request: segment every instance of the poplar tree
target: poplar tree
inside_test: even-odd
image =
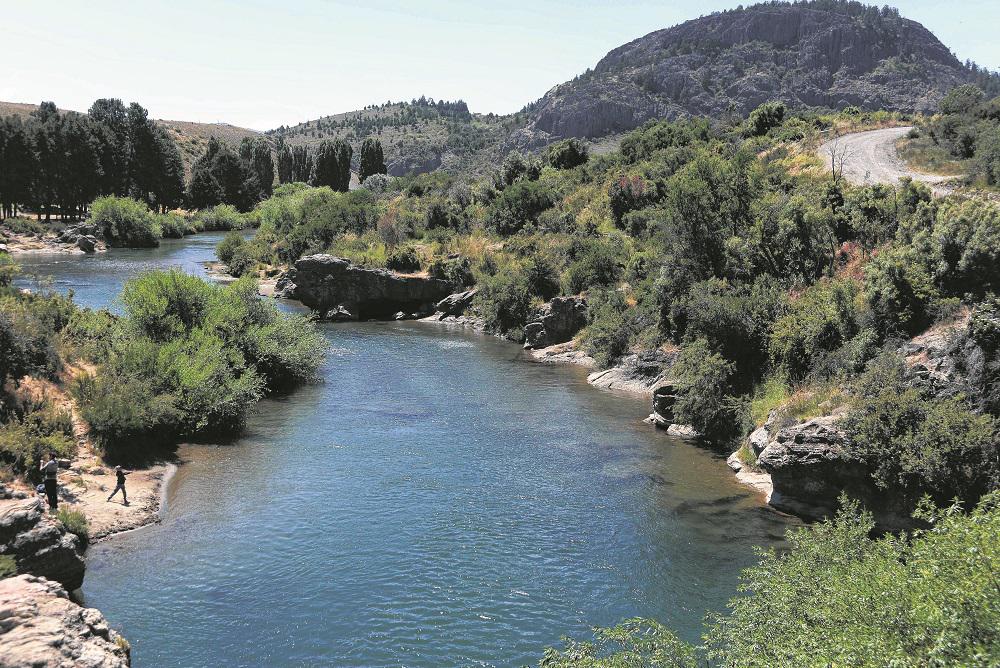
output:
[[[387,174],[387,169],[384,160],[383,149],[380,141],[376,138],[369,137],[364,140],[361,146],[360,153],[359,180],[362,183],[370,176],[374,174]]]

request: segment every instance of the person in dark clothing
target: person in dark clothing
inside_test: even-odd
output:
[[[116,466],[115,470],[117,483],[115,488],[107,500],[110,502],[112,498],[116,495],[119,490],[122,492],[124,505],[129,505],[125,486],[126,478],[126,473],[121,466]]]
[[[58,499],[57,476],[59,465],[54,452],[49,452],[49,460],[47,463],[44,459],[40,460],[40,470],[44,476],[44,486],[50,511],[54,511],[58,509]]]

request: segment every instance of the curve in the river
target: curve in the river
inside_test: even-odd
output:
[[[789,522],[736,482],[720,459],[640,423],[645,402],[592,389],[581,370],[527,363],[517,346],[489,337],[417,323],[357,323],[322,326],[334,349],[323,369],[324,382],[263,402],[236,443],[183,446],[162,524],[92,547],[84,589],[87,605],[99,607],[133,644],[134,666],[410,666],[535,664],[543,648],[564,634],[587,636],[589,627],[639,615],[661,619],[694,641],[706,611],[721,609],[735,590],[739,570],[755,561],[752,546],[778,544]],[[38,259],[27,262],[90,306],[109,304],[129,272],[177,263],[195,270],[211,255],[211,238],[199,237],[154,251],[113,251],[102,257]]]

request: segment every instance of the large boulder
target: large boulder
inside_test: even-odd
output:
[[[31,575],[21,575],[0,581],[0,668],[35,668],[46,666],[65,668],[123,668],[130,665],[130,645],[115,631],[111,629],[105,617],[96,609],[82,607],[71,601],[65,589],[55,582]]]
[[[584,298],[576,296],[554,298],[537,309],[530,317],[524,328],[525,348],[542,348],[568,341],[587,324],[588,318],[587,304]]]
[[[450,316],[457,316],[461,315],[471,306],[474,299],[478,292],[477,288],[467,290],[451,294],[438,302],[435,306],[435,315],[440,319]]]
[[[56,581],[71,591],[78,589],[83,583],[85,567],[81,554],[82,550],[78,537],[68,532],[60,521],[46,512],[42,501],[37,496],[21,499],[0,499],[0,555],[13,556],[19,573],[29,573]]]
[[[277,281],[275,296],[299,300],[305,305],[321,314],[336,313],[339,319],[393,319],[399,311],[415,316],[432,314],[435,305],[451,293],[451,285],[444,280],[414,276],[401,276],[384,269],[370,269],[357,266],[346,259],[324,254],[302,257]]]
[[[668,383],[668,373],[677,356],[676,352],[665,352],[661,350],[652,350],[626,356],[615,367],[592,373],[587,378],[589,384],[599,388],[650,396],[656,388]]]
[[[842,413],[815,418],[796,424],[773,412],[767,422],[751,434],[748,444],[757,458],[757,467],[771,476],[773,491],[768,502],[775,508],[811,519],[821,519],[833,515],[839,507],[839,499],[842,494],[859,501],[873,513],[878,527],[885,530],[895,530],[912,526],[909,512],[876,486],[866,465],[850,455],[845,446],[845,434],[838,424]]]
[[[97,246],[97,238],[92,235],[85,235],[77,238],[76,243],[77,247],[86,253],[95,253]]]

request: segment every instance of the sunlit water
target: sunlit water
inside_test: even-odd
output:
[[[171,484],[163,523],[92,547],[83,591],[88,605],[99,607],[132,643],[134,666],[514,666],[536,663],[542,649],[566,634],[585,638],[589,627],[639,615],[657,618],[696,640],[704,617],[734,594],[739,570],[753,562],[753,545],[776,545],[788,522],[760,505],[759,497],[735,481],[719,458],[640,423],[646,402],[592,389],[579,369],[550,367],[526,362],[517,346],[486,337],[414,322],[324,325],[332,349],[321,383],[261,404],[242,438],[233,444],[184,446],[179,453],[184,462]],[[144,268],[178,265],[199,274],[218,236],[204,235],[149,251],[117,251],[93,257],[25,257],[22,266],[55,276],[54,288],[73,289],[83,305],[110,305],[123,282]]]

